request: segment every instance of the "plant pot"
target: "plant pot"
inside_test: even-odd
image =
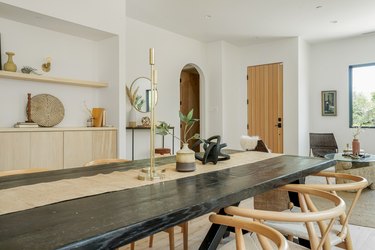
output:
[[[136,116],[136,112],[133,106],[132,105],[129,115],[129,127],[135,127],[137,126],[136,122],[137,118]]]
[[[187,143],[184,143],[182,149],[176,152],[176,170],[180,172],[188,172],[195,171],[196,167],[195,160],[195,152],[189,148]]]

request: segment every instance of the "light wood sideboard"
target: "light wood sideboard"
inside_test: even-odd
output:
[[[0,170],[9,170],[33,168],[63,169],[83,166],[87,162],[97,159],[110,158],[117,158],[117,129],[104,127],[102,128],[0,128]]]

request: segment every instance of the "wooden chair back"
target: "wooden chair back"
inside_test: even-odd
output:
[[[265,152],[269,153],[270,151],[266,144],[262,141],[264,140],[258,140],[258,142],[256,148],[255,147],[254,151]]]
[[[212,223],[224,225],[236,228],[235,229],[236,249],[239,250],[246,250],[245,245],[245,241],[242,233],[242,229],[252,232],[256,233],[259,241],[263,249],[273,249],[270,244],[269,240],[275,243],[279,250],[284,250],[288,249],[288,244],[286,239],[281,233],[270,227],[265,225],[258,222],[252,222],[243,218],[234,217],[215,214],[211,214],[209,219]]]
[[[312,175],[317,176],[325,178],[327,184],[305,184],[305,186],[316,189],[327,191],[337,195],[336,191],[348,191],[355,192],[355,195],[346,213],[342,215],[340,219],[340,223],[345,227],[347,226],[349,219],[356,204],[361,194],[362,190],[368,186],[368,181],[364,177],[343,173],[327,172],[323,171]],[[344,180],[344,183],[340,184],[335,184],[334,180],[335,181],[340,178]],[[299,185],[297,184],[289,184],[292,185]]]
[[[266,221],[291,222],[303,222],[305,225],[308,233],[311,246],[311,249],[321,249],[330,244],[328,236],[336,220],[345,213],[346,206],[344,201],[339,197],[328,192],[311,188],[304,185],[286,185],[280,188],[285,191],[294,192],[298,193],[298,196],[301,208],[300,212],[295,213],[287,212],[280,212],[260,210],[254,210],[236,207],[229,207],[225,209],[225,212],[230,215],[235,215],[245,217],[252,218],[260,222]],[[325,210],[319,211],[314,204],[310,196],[314,196],[319,197],[328,201],[332,204],[331,208]],[[344,240],[346,237],[347,229],[346,225],[340,233],[339,237]],[[320,233],[317,233],[317,228],[319,228]],[[319,227],[314,227],[316,223]]]
[[[333,133],[311,133],[309,134],[310,140],[310,152],[309,154],[315,157],[324,157],[326,154],[331,153],[337,153],[338,151],[338,147]]]
[[[254,208],[257,209],[263,210],[278,211],[282,211],[289,208],[289,198],[288,193],[276,189],[263,193],[259,194],[255,196],[254,197]],[[254,150],[253,151],[263,152],[270,153],[270,151],[267,146],[263,141],[264,140],[258,140],[257,144]]]

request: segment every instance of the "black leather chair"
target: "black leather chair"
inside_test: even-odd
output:
[[[337,153],[338,151],[338,147],[333,133],[310,133],[310,156],[319,157],[323,157],[327,154],[332,153]]]

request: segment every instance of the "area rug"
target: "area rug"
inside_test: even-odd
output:
[[[361,195],[353,211],[352,215],[349,220],[349,223],[360,226],[369,227],[375,228],[375,191],[368,188],[363,190]],[[354,193],[346,192],[338,192],[338,194],[346,203],[348,208],[350,206],[353,199],[355,195]],[[324,183],[324,178],[308,177],[306,179],[306,183],[315,183],[323,181]],[[320,209],[325,207],[321,200],[313,200]]]

